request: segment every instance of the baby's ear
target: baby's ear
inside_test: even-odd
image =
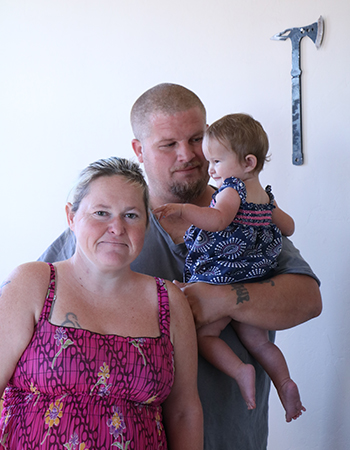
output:
[[[255,170],[257,164],[257,160],[256,156],[252,154],[248,154],[245,158],[246,172],[251,172]]]

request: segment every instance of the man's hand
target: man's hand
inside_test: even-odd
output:
[[[228,298],[228,304],[225,304],[225,300],[216,302],[216,297],[219,293],[220,286],[207,284],[202,282],[194,283],[180,283],[175,280],[174,283],[184,292],[191,307],[197,329],[203,326],[228,316],[228,312],[232,299]]]

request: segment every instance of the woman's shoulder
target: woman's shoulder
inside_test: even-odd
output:
[[[9,302],[19,308],[24,308],[33,311],[36,315],[41,312],[50,280],[50,267],[47,263],[41,262],[31,262],[20,265],[14,269],[4,281],[1,286],[1,296],[5,302]]]
[[[22,264],[18,266],[13,270],[9,276],[9,278],[17,283],[25,283],[26,281],[30,281],[30,284],[36,285],[41,283],[45,280],[47,285],[48,278],[50,273],[50,265],[44,262],[36,261]],[[31,288],[28,285],[27,288]]]

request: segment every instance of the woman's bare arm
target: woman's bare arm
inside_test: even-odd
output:
[[[169,450],[203,450],[203,418],[202,409],[197,390],[197,345],[195,328],[191,311],[184,295],[171,282],[167,282],[170,302],[171,332],[174,348],[175,370],[175,380],[170,395],[163,404],[164,420],[168,443]]]
[[[32,337],[34,331],[34,327],[40,315],[44,303],[49,281],[49,266],[41,262],[35,262],[22,265],[15,269],[6,280],[2,283],[0,291],[0,315],[1,319],[0,332],[0,393],[2,394],[15,369],[17,363]]]

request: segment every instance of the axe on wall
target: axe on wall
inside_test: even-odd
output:
[[[302,125],[301,102],[301,78],[300,55],[300,42],[303,37],[308,36],[315,44],[316,48],[319,48],[321,44],[323,36],[324,24],[322,16],[320,16],[317,22],[305,27],[287,29],[284,31],[276,34],[270,39],[275,40],[285,40],[290,39],[292,44],[292,68],[291,72],[292,80],[292,118],[293,140],[293,164],[298,165],[303,165],[302,138]]]

